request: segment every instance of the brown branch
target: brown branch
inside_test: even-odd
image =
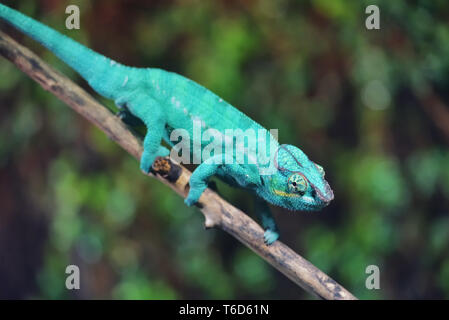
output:
[[[356,299],[353,295],[309,262],[300,256],[280,241],[276,241],[272,246],[265,246],[263,239],[263,229],[243,212],[229,204],[208,188],[200,198],[199,206],[205,217],[205,228],[217,227],[227,232],[236,238],[305,290],[323,299]],[[33,79],[39,83],[44,89],[49,91],[103,131],[113,140],[134,157],[140,159],[142,147],[139,139],[133,135],[118,117],[96,101],[82,89],[74,83],[54,70],[28,49],[22,46],[0,31],[0,53]],[[158,158],[153,167],[155,173],[150,175],[172,188],[180,196],[185,197],[188,190],[188,183],[191,173],[183,167],[166,158]]]

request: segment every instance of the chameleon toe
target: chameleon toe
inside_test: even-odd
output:
[[[188,195],[184,201],[186,205],[191,206],[197,203],[201,194],[195,191],[197,190],[191,189]]]
[[[148,161],[144,161],[142,158],[142,161],[140,163],[140,169],[146,174],[148,174],[149,173],[151,168],[151,164],[148,163]]]
[[[155,156],[148,152],[145,152],[145,149],[141,157],[140,164],[140,169],[146,174],[148,174],[150,171],[155,158]]]
[[[268,229],[267,229],[264,234],[264,241],[267,245],[271,245],[272,244],[279,238],[279,233],[275,231]]]
[[[190,207],[191,206],[195,204],[195,201],[191,200],[193,199],[186,198],[184,201],[185,204]]]

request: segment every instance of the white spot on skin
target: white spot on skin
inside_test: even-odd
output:
[[[113,66],[117,63],[115,61],[111,60],[110,65],[111,66]]]
[[[181,104],[180,103],[179,101],[176,101],[175,105],[178,109],[179,108]]]
[[[185,108],[184,107],[183,111],[186,116],[188,114],[188,110]]]
[[[223,98],[222,100],[220,97],[219,102],[223,102]]]
[[[126,76],[122,85],[122,87],[126,86],[127,83],[129,79],[128,80],[128,76]]]

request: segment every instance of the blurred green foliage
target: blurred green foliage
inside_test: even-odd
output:
[[[300,146],[310,157],[323,166],[336,195],[334,202],[320,213],[290,213],[274,207],[284,241],[360,298],[449,298],[449,152],[448,148],[449,86],[449,4],[445,1],[345,1],[341,0],[279,1],[174,1],[84,1],[6,1],[6,3],[108,56],[130,65],[157,67],[180,73],[211,89],[267,128],[278,128],[281,142]],[[165,186],[141,174],[135,161],[105,136],[5,60],[0,58],[0,194],[2,201],[0,216],[0,297],[53,298],[171,299],[176,298],[311,298],[230,236],[218,230],[204,231],[202,217],[197,210],[188,207]],[[87,85],[68,67],[33,41],[7,27],[15,37],[38,53],[48,62],[89,90]],[[250,196],[219,183],[219,190],[229,200],[247,212],[252,212]],[[81,31],[64,29],[65,6],[76,3],[81,9]],[[81,269],[81,290],[74,292],[65,289],[65,266],[76,263]],[[381,9],[381,30],[368,31],[365,27],[365,6],[376,3]],[[381,273],[381,290],[367,290],[365,268],[372,264],[379,266]],[[100,99],[114,111],[113,103]],[[440,107],[431,108],[437,100]]]

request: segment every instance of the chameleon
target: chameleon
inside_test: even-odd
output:
[[[328,205],[334,198],[334,193],[325,178],[324,168],[312,161],[300,148],[293,145],[279,143],[269,131],[205,87],[179,74],[157,68],[138,68],[123,65],[98,53],[49,27],[7,6],[0,4],[0,18],[41,44],[76,71],[100,95],[115,102],[128,118],[134,118],[142,122],[148,128],[143,140],[143,151],[140,161],[140,169],[145,173],[149,173],[156,158],[169,156],[171,151],[160,143],[164,140],[172,149],[176,146],[170,135],[177,129],[182,129],[194,137],[192,143],[198,147],[193,149],[190,155],[200,157],[200,163],[193,172],[189,181],[190,189],[184,201],[188,207],[197,204],[202,194],[209,184],[209,179],[214,176],[233,186],[246,190],[254,196],[255,208],[264,230],[264,242],[269,246],[279,238],[279,231],[269,207],[269,203],[293,211],[317,211]],[[194,135],[195,121],[204,129],[212,129],[224,136],[227,129],[235,129],[242,135],[248,130],[253,130],[267,137],[270,148],[263,155],[269,159],[273,169],[267,174],[261,174],[261,168],[258,164],[261,157],[261,148],[233,148],[231,153],[214,153],[204,162],[198,153],[205,151],[207,143]],[[235,161],[240,152],[257,159],[252,163],[248,161],[242,163]]]

